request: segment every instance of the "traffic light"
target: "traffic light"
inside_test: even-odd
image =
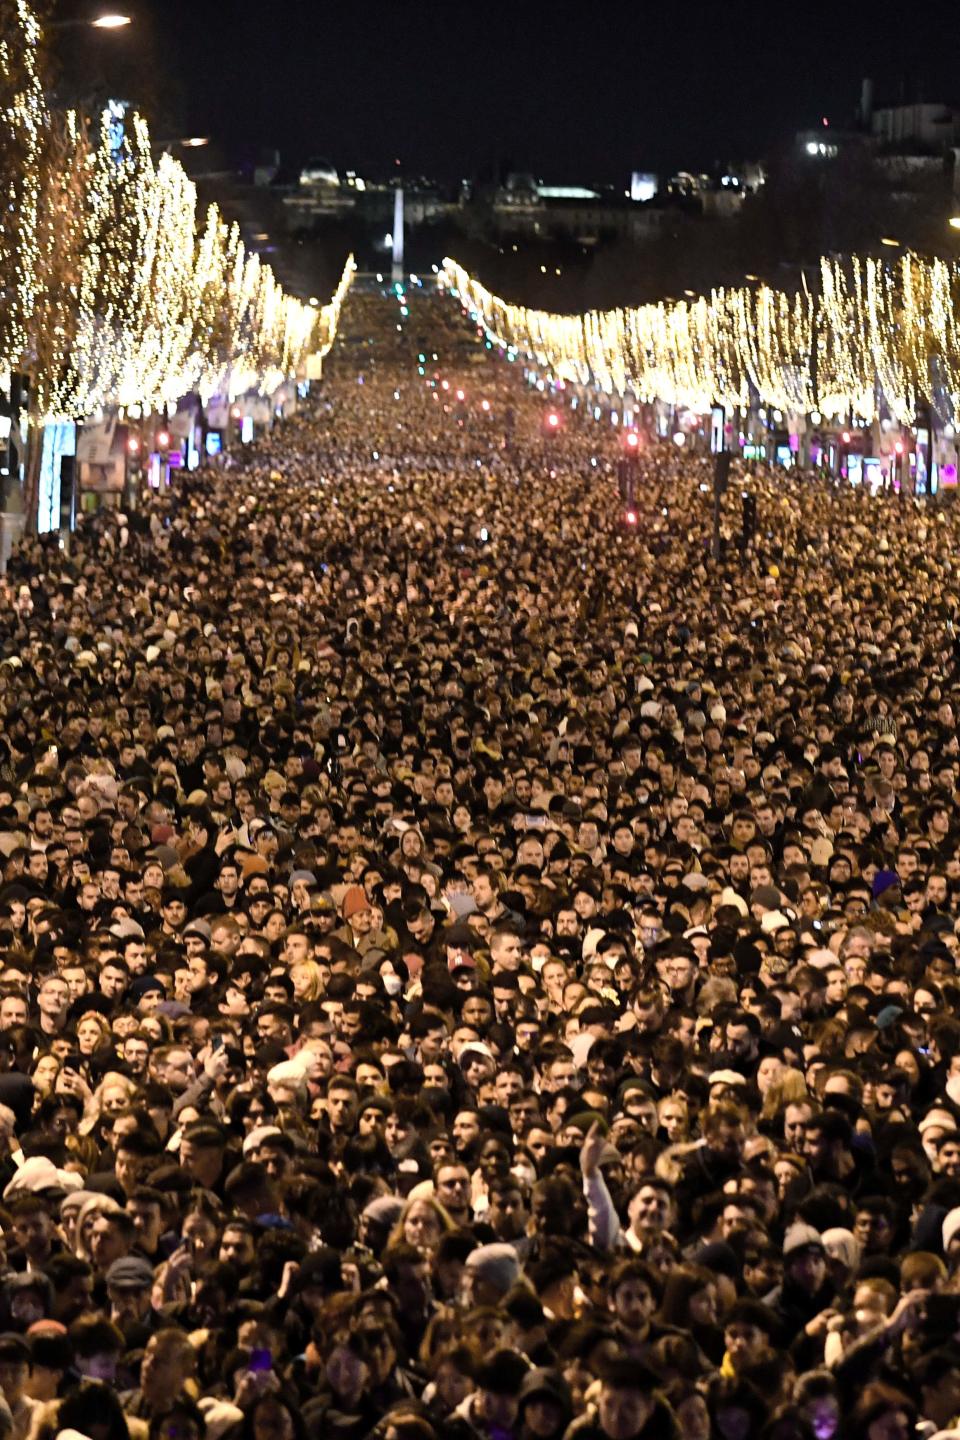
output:
[[[550,436],[555,435],[559,432],[561,422],[559,414],[555,411],[549,411],[544,418],[544,423],[545,433]]]
[[[638,522],[638,516],[636,511],[632,509],[628,509],[624,515],[624,521],[628,527],[635,527]]]
[[[623,443],[628,456],[637,456],[640,446],[640,438],[638,433],[634,430],[627,430],[623,436]]]

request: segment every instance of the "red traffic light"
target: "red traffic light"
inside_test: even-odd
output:
[[[844,444],[849,444],[851,439],[851,435],[849,431],[844,431],[842,434],[842,439]]]
[[[624,436],[624,443],[628,449],[635,450],[639,447],[639,436],[636,431],[628,431]]]
[[[549,412],[546,418],[546,423],[549,428],[554,429],[558,428],[560,423],[560,416],[555,412]]]
[[[902,442],[898,440],[894,446],[895,453],[898,455],[903,455],[904,447]]]
[[[164,430],[158,432],[156,437],[158,448],[162,450],[168,448],[170,443],[170,436],[168,432]]]
[[[636,526],[638,519],[637,513],[633,510],[628,510],[625,514],[624,518],[626,523],[631,526]]]

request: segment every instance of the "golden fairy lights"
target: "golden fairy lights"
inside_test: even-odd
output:
[[[551,314],[512,304],[492,294],[452,259],[445,260],[440,279],[502,344],[530,356],[561,379],[593,382],[608,393],[632,392],[640,401],[660,400],[702,412],[717,402],[731,409],[753,401],[793,415],[818,411],[831,420],[872,422],[886,412],[902,424],[914,424],[918,404],[934,399],[947,399],[955,415],[960,411],[960,267],[951,262],[924,260],[908,252],[893,262],[875,258],[822,259],[816,294],[805,284],[793,295],[763,285],[719,290],[689,302],[662,303],[574,316]]]
[[[309,354],[332,345],[342,302],[355,270],[351,256],[330,304],[318,309],[287,295],[259,256],[246,252],[237,227],[228,225],[214,206],[198,220],[196,189],[181,165],[167,153],[155,160],[145,120],[109,110],[93,130],[77,116],[48,110],[37,64],[42,32],[27,0],[12,0],[0,20],[0,123],[6,136],[0,163],[0,370],[25,370],[32,378],[34,420],[75,419],[108,406],[160,409],[188,392],[234,396],[255,388],[268,392],[302,369]]]

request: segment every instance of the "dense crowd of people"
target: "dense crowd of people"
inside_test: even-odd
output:
[[[450,299],[417,292],[407,301],[354,290],[327,378],[301,412],[219,469],[179,476],[136,512],[86,515],[67,552],[37,538],[22,544],[0,585],[0,1440],[327,1440],[926,1440],[960,1419],[960,790],[957,514],[759,466],[734,475],[715,561],[709,462],[648,440],[636,465],[636,525],[626,524],[616,485],[617,431],[560,395],[554,428],[542,393],[479,338]],[[737,543],[741,489],[756,497],[756,535]]]

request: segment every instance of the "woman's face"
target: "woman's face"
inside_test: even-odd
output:
[[[407,1242],[422,1250],[432,1250],[439,1242],[441,1231],[440,1220],[431,1206],[422,1201],[417,1201],[410,1207],[404,1222],[404,1237]]]
[[[716,1323],[716,1294],[712,1286],[707,1286],[690,1296],[688,1303],[688,1309],[691,1321],[699,1325],[712,1325]]]
[[[389,1115],[384,1126],[384,1137],[391,1154],[396,1155],[409,1138],[412,1132],[412,1125],[401,1117],[394,1115]]]
[[[798,1171],[788,1162],[780,1161],[774,1165],[774,1172],[777,1183],[779,1196],[782,1199],[791,1183],[796,1179]]]
[[[198,1213],[188,1215],[183,1225],[183,1237],[198,1258],[211,1256],[218,1237],[218,1228],[208,1216]]]
[[[757,1085],[761,1096],[765,1097],[772,1084],[776,1082],[784,1068],[781,1061],[775,1056],[766,1056],[759,1065],[757,1073]]]
[[[263,928],[263,932],[267,939],[272,943],[280,938],[286,927],[286,922],[282,912],[274,911],[269,916]]]
[[[295,1000],[302,1001],[309,998],[313,986],[314,976],[310,968],[303,965],[295,965],[290,972],[290,977],[293,987]]]
[[[37,1062],[32,1078],[37,1089],[42,1096],[51,1093],[59,1070],[59,1063],[53,1055],[43,1057]]]
[[[94,1019],[85,1018],[80,1021],[77,1030],[78,1046],[80,1053],[86,1056],[91,1055],[101,1043],[102,1033],[100,1026]]]
[[[358,1395],[366,1385],[369,1373],[367,1367],[360,1357],[345,1345],[337,1345],[331,1353],[326,1366],[326,1379],[332,1390],[340,1397],[352,1397]]]
[[[685,1106],[674,1100],[667,1100],[661,1104],[659,1114],[660,1125],[665,1132],[670,1143],[678,1143],[686,1137],[687,1129],[687,1114]]]

